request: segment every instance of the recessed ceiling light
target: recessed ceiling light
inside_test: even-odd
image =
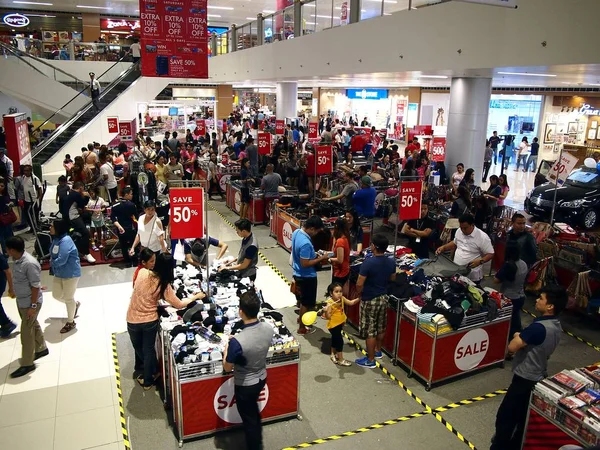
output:
[[[207,8],[210,9],[228,10],[234,10],[234,8],[232,7],[218,6],[214,6],[208,5]]]
[[[110,10],[113,8],[109,7],[94,6],[86,5],[76,5],[77,8],[90,9],[99,9]]]
[[[271,10],[263,10],[262,12],[265,14],[272,14],[276,12],[277,11]]]
[[[392,4],[396,4],[399,3],[395,0],[384,0],[384,3]],[[368,1],[375,2],[381,3],[381,0],[370,0]]]
[[[445,79],[449,78],[448,76],[440,75],[420,75],[420,78],[426,78],[441,79]]]
[[[57,16],[52,15],[40,14],[24,14],[25,16],[30,17],[37,17],[50,18],[54,18]]]
[[[249,21],[257,20],[257,18],[253,17],[246,17],[246,20],[251,20]]]
[[[211,14],[207,14],[207,17],[221,18],[221,15]]]
[[[552,74],[531,73],[513,72],[505,72],[501,71],[496,73],[499,73],[497,74],[510,75],[524,76],[545,77],[555,77],[558,75]]]
[[[53,6],[53,3],[38,2],[26,1],[13,1],[14,4],[25,4],[36,5],[49,6]]]

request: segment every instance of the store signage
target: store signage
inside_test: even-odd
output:
[[[225,191],[226,189],[227,184],[229,181],[231,177],[231,175],[227,174],[223,174],[219,180],[219,184],[222,190]],[[226,161],[224,161],[223,158],[221,162],[226,165]],[[227,154],[225,151],[223,154]]]
[[[258,133],[258,149],[259,155],[266,155],[270,154],[271,150],[271,134],[269,133]]]
[[[519,104],[509,100],[497,100],[493,99],[491,100],[490,101],[490,109],[507,109],[511,110],[519,108]]]
[[[198,238],[203,237],[204,223],[204,190],[201,188],[171,188],[169,193],[170,201],[170,217],[171,239],[181,239]]]
[[[236,190],[234,196],[234,212],[239,213],[241,209],[241,192],[242,191]]]
[[[219,418],[225,422],[231,424],[238,424],[243,423],[237,407],[234,391],[235,390],[234,379],[233,377],[225,381],[217,391],[215,394],[213,402],[214,409]],[[262,412],[266,405],[269,399],[269,389],[267,383],[258,396],[258,406],[259,412]]]
[[[196,121],[196,125],[197,129],[196,131],[198,136],[200,136],[204,137],[206,133],[206,123],[204,119],[199,119],[197,120]]]
[[[333,173],[333,162],[332,145],[316,145],[316,175],[325,175]]]
[[[17,113],[13,114],[8,114],[3,116],[3,122],[6,138],[6,149],[8,158],[14,163],[18,165],[31,164],[32,162],[28,123],[27,122],[26,113]]]
[[[292,239],[293,231],[292,227],[289,222],[284,222],[282,229],[282,234],[283,242],[285,246],[288,250],[292,248]]]
[[[572,171],[575,167],[578,161],[576,157],[566,152],[563,152],[560,158],[552,167],[547,177],[551,183],[557,184],[557,186],[562,186]]]
[[[517,8],[517,0],[457,0],[463,2],[483,4],[487,5],[504,7],[513,8]]]
[[[418,121],[418,114],[419,104],[417,103],[409,103],[407,108],[406,125],[409,128],[413,128],[417,125]]]
[[[462,371],[467,371],[476,368],[484,359],[490,346],[490,339],[487,331],[481,328],[474,329],[465,334],[458,343],[454,352],[454,360],[456,367]]]
[[[30,23],[30,19],[26,16],[16,13],[8,14],[3,17],[3,23],[8,26],[17,28],[24,27],[28,26]]]
[[[276,131],[276,135],[282,135],[284,134],[285,126],[285,121],[283,120],[276,120],[275,125]]]
[[[139,30],[141,26],[139,20],[131,21],[133,20],[116,20],[104,18],[100,20],[100,24],[101,30],[114,31],[132,31]]]
[[[118,127],[119,131],[119,135],[121,139],[121,141],[132,141],[133,139],[133,130],[132,123],[130,122],[119,122]]]
[[[446,137],[434,137],[431,147],[431,160],[435,162],[441,162],[445,161],[446,151]]]
[[[345,25],[348,24],[348,2],[346,1],[342,3],[341,8],[341,14],[340,18],[341,22],[341,25]]]
[[[590,105],[586,103],[583,103],[580,109],[580,112],[586,115],[596,116],[600,115],[600,109],[595,109]]]
[[[107,118],[108,132],[111,133],[118,133],[119,131],[119,122],[118,117],[109,117]]]
[[[400,201],[399,216],[400,220],[410,220],[419,219],[421,216],[421,207],[423,183],[419,181],[412,181],[408,182],[402,182],[400,189]]]
[[[386,99],[388,98],[388,90],[384,89],[347,89],[346,94],[349,99],[375,100]]]
[[[309,122],[308,129],[308,138],[311,139],[316,139],[319,137],[318,134],[318,123],[316,122]]]
[[[140,0],[142,71],[142,76],[157,77],[190,78],[208,78],[208,42],[210,37],[207,30],[207,0],[180,0],[168,2],[157,2],[157,0]]]

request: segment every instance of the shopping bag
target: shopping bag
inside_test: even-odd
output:
[[[178,240],[174,251],[173,258],[177,261],[185,261],[185,256],[184,245],[179,241]]]

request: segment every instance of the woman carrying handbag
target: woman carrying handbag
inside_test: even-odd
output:
[[[2,250],[2,254],[7,255],[5,241],[13,235],[12,224],[16,222],[17,218],[12,206],[13,206],[7,193],[5,180],[0,177],[0,243]]]

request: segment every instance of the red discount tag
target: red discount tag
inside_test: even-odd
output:
[[[204,137],[206,133],[206,121],[202,119],[198,119],[200,120],[196,120],[197,133],[199,137],[200,136]]]
[[[332,145],[317,145],[316,148],[316,175],[322,175],[331,174],[333,171],[333,164]]]
[[[446,138],[442,137],[434,137],[431,147],[431,160],[435,162],[441,162],[445,161],[446,149]]]
[[[258,133],[258,147],[259,155],[266,155],[270,154],[271,148],[271,134],[267,133]]]
[[[204,190],[201,188],[171,188],[169,192],[170,202],[170,217],[171,239],[177,239],[201,238],[204,234]]]
[[[308,134],[309,139],[314,139],[318,138],[318,123],[316,122],[310,122],[308,128]]]
[[[285,121],[283,120],[276,120],[275,125],[276,131],[276,135],[282,135],[284,134],[285,126]]]
[[[108,129],[109,133],[118,133],[119,129],[119,122],[118,117],[108,117],[107,119]]]
[[[421,215],[422,192],[423,186],[422,182],[418,181],[414,182],[402,182],[400,189],[400,201],[399,216],[400,220],[408,220],[419,219]]]
[[[133,139],[133,130],[132,123],[130,122],[119,122],[118,126],[119,128],[119,133],[121,140],[125,142],[134,140]]]

